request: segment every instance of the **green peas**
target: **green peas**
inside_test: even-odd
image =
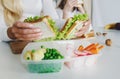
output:
[[[45,48],[42,44],[41,47],[41,48]]]
[[[45,55],[44,60],[55,59],[63,59],[64,58],[57,49],[53,48],[46,48],[46,52],[44,55]],[[44,46],[41,46],[42,49],[44,47],[45,48]]]
[[[34,53],[36,50],[34,49],[30,52]]]
[[[27,57],[27,60],[30,60],[30,57]]]

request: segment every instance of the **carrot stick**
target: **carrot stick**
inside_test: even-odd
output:
[[[105,47],[102,45],[98,47],[98,50],[100,50]]]
[[[97,46],[93,43],[89,45],[82,50],[89,50],[96,47]]]
[[[97,47],[101,44],[98,43],[96,43],[95,46]]]
[[[93,49],[89,50],[91,53],[92,54],[98,54],[98,49],[96,48],[91,48]]]
[[[83,45],[80,45],[78,49],[80,51],[82,51],[84,49]]]
[[[93,48],[89,50],[92,54],[96,54],[103,48],[105,47],[102,45],[98,46],[100,47]]]

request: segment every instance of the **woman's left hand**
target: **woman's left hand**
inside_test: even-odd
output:
[[[75,35],[78,37],[82,36],[84,34],[86,34],[84,33],[88,30],[91,23],[91,21],[89,20],[86,22],[85,22],[83,26]]]

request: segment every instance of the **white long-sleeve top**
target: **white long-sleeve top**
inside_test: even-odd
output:
[[[21,20],[22,20],[30,16],[33,16],[40,15],[42,11],[44,15],[49,15],[54,19],[58,19],[58,16],[53,4],[52,0],[22,0],[23,13],[23,17],[22,15]],[[8,37],[7,33],[7,30],[8,28],[5,23],[2,9],[0,12],[0,41],[7,41],[12,40]]]

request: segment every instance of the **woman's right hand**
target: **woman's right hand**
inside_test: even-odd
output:
[[[65,19],[69,18],[71,13],[72,13],[74,6],[75,8],[78,4],[78,1],[76,0],[67,0],[67,1],[64,7],[63,12],[63,19]]]
[[[63,10],[67,12],[72,12],[74,6],[75,7],[78,3],[78,1],[76,0],[67,0],[67,1],[65,5]]]
[[[91,22],[90,20],[89,20],[85,22],[83,26],[75,35],[78,37],[81,37],[84,33],[85,35],[85,31],[86,33],[89,29]]]
[[[9,27],[7,33],[9,38],[17,40],[21,40],[26,41],[27,40],[31,41],[34,40],[39,39],[42,34],[41,30],[37,27],[36,27],[33,25],[28,23],[24,23],[19,21],[20,22],[15,22],[12,27]]]

